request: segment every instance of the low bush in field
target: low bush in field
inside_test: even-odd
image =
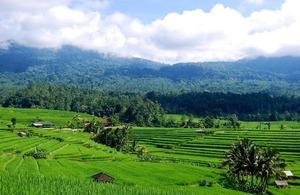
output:
[[[159,157],[148,154],[144,154],[146,155],[139,156],[139,160],[142,162],[160,162],[161,160]]]
[[[42,149],[38,147],[35,148],[35,149],[31,151],[24,154],[24,156],[31,156],[35,158],[35,159],[46,158],[48,154],[47,150],[46,149]]]
[[[205,186],[212,187],[213,183],[213,182],[206,179],[202,179],[204,180],[200,180],[198,183],[200,187],[203,186]]]

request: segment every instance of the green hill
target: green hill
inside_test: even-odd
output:
[[[86,51],[70,46],[65,46],[58,50],[30,48],[12,43],[8,49],[0,49],[0,80],[2,88],[17,87],[39,83],[44,83],[74,85],[85,87],[94,87],[111,91],[151,91],[164,92],[188,90],[193,91],[225,92],[242,93],[261,92],[273,94],[292,95],[299,94],[300,90],[299,83],[300,65],[300,57],[294,57],[268,58],[246,59],[234,62],[214,62],[169,64],[164,64],[137,58],[123,58],[111,55],[100,54],[90,51]]]

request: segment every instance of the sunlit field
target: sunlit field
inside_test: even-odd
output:
[[[87,192],[91,194],[119,194],[242,194],[244,193],[228,189],[225,178],[226,170],[219,166],[233,143],[240,139],[247,137],[259,146],[268,146],[278,149],[288,165],[287,169],[293,172],[295,179],[289,182],[289,187],[285,189],[277,189],[271,180],[269,191],[275,194],[299,194],[300,156],[300,123],[283,121],[271,123],[270,129],[265,128],[264,122],[241,122],[241,129],[237,130],[217,128],[203,129],[204,133],[196,133],[198,129],[180,128],[150,128],[134,127],[132,131],[132,139],[137,140],[139,145],[144,146],[147,151],[148,159],[142,159],[133,154],[124,154],[112,148],[96,143],[92,139],[92,134],[80,131],[62,130],[56,127],[63,126],[77,114],[92,120],[92,116],[77,113],[35,109],[26,109],[0,108],[1,123],[0,138],[0,177],[1,185],[0,194],[22,193],[33,194],[83,194]],[[38,117],[55,123],[55,127],[51,129],[39,129],[27,126]],[[102,184],[92,181],[91,176],[100,172],[104,172],[115,178],[115,182],[111,184]],[[37,147],[46,149],[48,153],[46,159],[37,159],[23,155]],[[20,137],[16,134],[23,130],[32,132],[31,137]],[[7,125],[14,116],[17,120],[16,128],[8,128]],[[199,186],[204,180],[208,185]]]

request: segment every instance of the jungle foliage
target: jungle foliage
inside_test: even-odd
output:
[[[228,124],[234,128],[239,128],[237,120],[254,121],[277,121],[281,120],[294,121],[299,121],[300,105],[300,97],[275,96],[259,93],[244,94],[196,92],[166,93],[148,92],[150,93],[137,93],[109,92],[92,88],[83,88],[76,86],[64,86],[45,84],[37,84],[18,89],[12,89],[7,93],[0,95],[3,99],[1,103],[3,107],[34,108],[41,108],[79,112],[91,114],[95,116],[107,118],[110,123],[114,125],[122,123],[128,123],[140,126],[157,126],[180,127],[202,127],[210,128],[215,126],[213,119],[222,119],[229,120]],[[166,120],[164,113],[179,114],[185,114],[185,117],[181,119],[181,124],[172,119]],[[192,116],[203,117],[210,117],[200,121],[194,121]]]

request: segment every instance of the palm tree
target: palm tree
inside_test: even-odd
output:
[[[246,138],[237,142],[239,143],[233,144],[231,149],[227,156],[226,162],[225,160],[223,164],[228,166],[228,172],[229,178],[231,182],[236,189],[253,193],[262,194],[267,190],[269,180],[273,176],[277,178],[280,178],[286,165],[283,160],[280,156],[278,151],[270,148],[266,148],[260,149],[253,144],[249,139]],[[254,179],[256,176],[256,181],[254,184]],[[250,175],[250,183],[248,180]]]
[[[258,159],[259,157],[257,148],[252,142],[248,140],[249,143],[246,143],[249,145],[246,145],[246,158],[244,164],[245,168],[248,173],[250,173],[251,177],[251,186],[250,186],[253,191],[254,187],[253,185],[254,183],[254,177],[258,170]]]
[[[238,143],[233,145],[231,150],[227,156],[227,160],[224,163],[224,165],[228,165],[228,174],[235,178],[236,181],[243,186],[237,187],[240,188],[245,188],[244,184],[248,182],[248,177],[250,174],[251,178],[251,181],[250,186],[251,190],[253,189],[254,179],[254,177],[257,171],[257,166],[258,154],[256,146],[249,139],[245,138],[246,139],[240,140],[239,139]]]
[[[257,177],[257,178],[260,177],[260,185],[262,189],[263,192],[267,189],[269,180],[270,180],[271,176],[273,176],[276,178],[281,178],[282,176],[283,171],[286,166],[284,159],[282,159],[278,151],[274,149],[267,147],[268,148],[264,148],[261,150],[258,162],[259,171]]]

